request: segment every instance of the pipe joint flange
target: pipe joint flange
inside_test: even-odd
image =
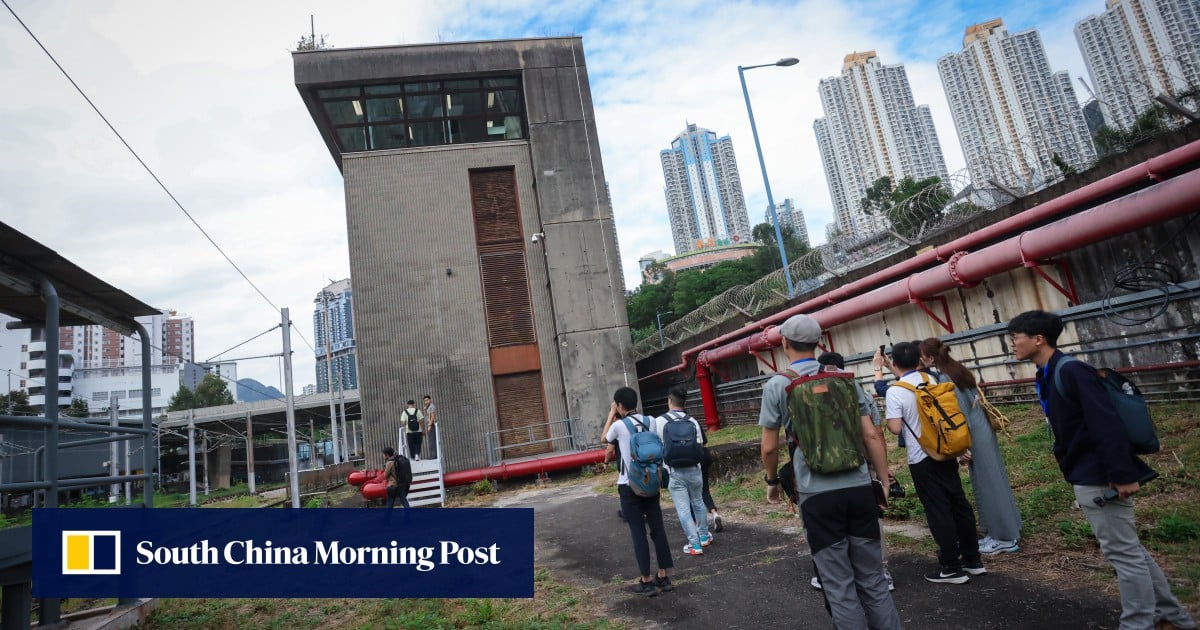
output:
[[[957,266],[960,259],[970,252],[960,251],[952,255],[946,263],[949,273],[955,282],[962,288],[971,288],[977,286],[978,282],[970,282],[965,280],[959,273]]]

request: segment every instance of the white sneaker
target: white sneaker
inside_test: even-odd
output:
[[[888,569],[884,566],[884,574],[887,581],[888,587],[889,592],[894,591],[895,587],[893,578]]]
[[[995,541],[990,535],[986,535],[986,536],[978,540],[978,546],[981,552],[982,552],[984,548],[989,546]]]
[[[810,581],[810,586],[817,590],[823,590],[819,577],[813,576]]]
[[[992,539],[988,544],[980,546],[980,554],[987,556],[993,556],[1002,553],[1010,553],[1019,551],[1019,547],[1015,541],[1005,541]]]

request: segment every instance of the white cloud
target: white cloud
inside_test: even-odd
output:
[[[611,185],[627,283],[636,286],[636,259],[643,253],[671,247],[658,154],[689,121],[733,137],[752,221],[760,221],[766,201],[737,75],[737,64],[767,63],[789,55],[802,60],[796,67],[755,69],[746,74],[775,198],[791,197],[805,210],[812,235],[820,239],[832,208],[811,125],[821,114],[816,81],[839,72],[844,54],[874,48],[886,63],[906,63],[916,102],[930,104],[950,169],[963,165],[935,66],[936,56],[959,49],[962,31],[969,23],[1002,15],[1013,29],[1040,26],[1054,67],[1083,72],[1070,27],[1087,12],[1103,9],[1099,0],[1051,8],[1015,0],[986,8],[992,15],[974,15],[959,2],[683,2],[368,2],[214,2],[192,5],[126,0],[83,3],[14,1],[15,9],[209,233],[278,306],[290,306],[299,331],[311,340],[311,299],[327,279],[348,276],[342,180],[294,88],[289,49],[316,14],[316,31],[340,47],[578,33],[583,35],[605,171]],[[6,95],[0,106],[0,218],[145,302],[190,313],[196,320],[198,358],[205,358],[273,326],[279,318],[215,251],[131,158],[9,15],[0,15],[0,79]],[[278,366],[270,360],[244,362],[238,372],[278,386]],[[312,352],[296,337],[296,387],[314,381]],[[273,333],[235,352],[240,356],[278,352],[279,338]],[[1048,12],[1048,23],[1035,23],[1038,12]]]

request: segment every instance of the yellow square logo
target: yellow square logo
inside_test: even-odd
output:
[[[62,575],[113,575],[120,574],[120,531],[62,531]]]

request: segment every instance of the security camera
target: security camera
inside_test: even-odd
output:
[[[546,237],[545,236],[544,232],[534,233],[531,237],[531,242],[536,244]]]

